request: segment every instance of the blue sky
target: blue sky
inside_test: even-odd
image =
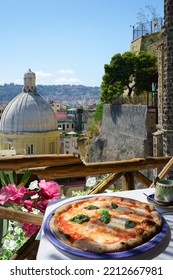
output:
[[[23,84],[23,75],[29,68],[36,73],[37,77],[36,84],[80,84],[90,86],[100,86],[104,72],[104,64],[109,63],[113,55],[117,53],[123,53],[130,50],[130,46],[132,39],[132,26],[138,22],[138,14],[141,8],[147,15],[150,11],[145,7],[149,5],[156,9],[157,15],[163,18],[164,8],[164,0],[78,0],[0,0],[0,36],[1,40],[0,47],[0,84],[13,82],[17,84]]]

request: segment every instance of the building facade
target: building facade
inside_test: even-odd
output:
[[[26,154],[31,155],[38,154],[42,154],[59,153],[60,143],[60,132],[58,131],[56,117],[54,111],[50,105],[42,96],[38,94],[35,84],[36,77],[34,73],[30,70],[24,74],[24,84],[22,92],[13,99],[8,104],[3,112],[0,123],[0,150],[15,150],[17,154]]]

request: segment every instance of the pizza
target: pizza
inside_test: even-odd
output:
[[[81,250],[98,253],[120,252],[125,251],[138,246],[150,240],[161,231],[162,225],[162,220],[159,214],[152,205],[135,200],[121,197],[111,196],[93,196],[87,198],[76,200],[66,205],[62,205],[56,209],[50,220],[50,229],[53,235],[63,243]]]

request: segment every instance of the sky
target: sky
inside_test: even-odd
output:
[[[133,37],[133,28],[139,21],[139,13],[142,9],[145,15],[150,17],[148,5],[154,8],[159,17],[163,17],[164,11],[164,0],[59,0],[0,0],[0,85],[7,83],[23,84],[23,79],[24,73],[30,69],[36,73],[36,84],[51,85],[56,85],[70,84],[90,86],[100,86],[104,72],[104,65],[109,64],[113,55],[130,51],[130,47]]]

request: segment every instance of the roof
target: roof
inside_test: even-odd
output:
[[[72,116],[69,116],[66,112],[58,111],[60,112],[56,112],[56,118],[59,120],[71,120],[72,118]]]
[[[4,111],[1,118],[0,125],[0,131],[4,133],[33,132],[45,132],[50,131],[57,130],[57,123],[54,111],[48,102],[40,95],[36,92],[22,92],[9,102]]]

